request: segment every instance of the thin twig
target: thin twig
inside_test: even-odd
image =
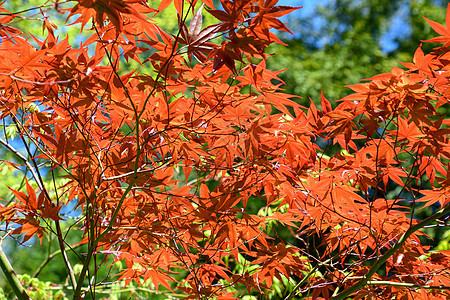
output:
[[[48,256],[41,264],[36,270],[32,276],[33,277],[37,277],[45,266],[55,257],[61,253],[61,249],[59,249],[48,255]],[[72,250],[72,251],[77,248],[82,246],[82,244],[78,244],[71,247],[66,247],[65,250],[67,251]]]
[[[450,290],[450,286],[437,286],[423,285],[419,285],[411,283],[398,282],[388,281],[367,281],[367,285],[378,285],[395,286],[412,288],[419,289],[427,289],[446,290]]]

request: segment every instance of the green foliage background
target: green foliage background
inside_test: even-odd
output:
[[[298,95],[303,97],[302,103],[308,104],[310,96],[315,103],[320,103],[320,90],[332,103],[351,92],[345,85],[356,84],[362,79],[382,73],[390,72],[392,67],[402,65],[398,61],[404,62],[411,61],[415,50],[420,44],[420,40],[426,40],[437,35],[421,16],[444,24],[446,1],[418,0],[401,0],[397,1],[387,0],[331,0],[325,5],[319,4],[312,15],[300,18],[290,17],[287,22],[295,34],[295,39],[285,39],[290,47],[285,47],[277,45],[272,49],[277,55],[271,58],[269,66],[275,69],[290,69],[279,76],[287,83],[285,88],[287,93]],[[396,48],[389,52],[383,51],[383,37],[397,31],[397,38],[393,41]],[[424,44],[424,51],[431,50],[434,46],[430,44]],[[306,6],[311,5],[309,1],[301,1],[300,5]],[[399,22],[393,22],[401,18],[401,28],[397,28]]]

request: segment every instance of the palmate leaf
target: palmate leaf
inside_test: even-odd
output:
[[[196,35],[197,37],[200,32],[202,27],[203,18],[202,15],[202,11],[204,6],[203,4],[197,11],[194,15],[190,22],[189,27],[189,31],[190,35],[195,37]]]
[[[96,24],[103,28],[107,16],[109,20],[119,32],[123,32],[123,15],[127,15],[129,17],[133,17],[141,21],[147,19],[143,13],[148,13],[156,11],[148,8],[148,6],[144,5],[140,6],[134,5],[136,1],[130,0],[75,0],[78,2],[70,11],[67,20],[72,16],[78,14],[82,14],[73,24],[80,22],[83,29],[88,21],[92,18]]]
[[[168,282],[173,280],[174,279],[168,276],[168,275],[158,271],[154,270],[145,270],[144,274],[144,279],[145,281],[149,279],[150,279],[156,288],[157,293],[158,291],[158,287],[161,285],[168,289],[168,290],[172,290]]]
[[[444,43],[444,47],[450,45],[450,8],[450,4],[448,4],[446,18],[446,24],[445,26],[433,21],[426,19],[428,18],[422,17],[430,24],[434,31],[441,35],[441,36],[424,41],[427,42]]]
[[[26,181],[26,187],[28,195],[22,192],[9,188],[11,191],[20,202],[24,205],[26,210],[30,210],[35,211],[38,209],[38,205],[36,195],[33,188],[29,185],[28,181]]]
[[[188,30],[187,25],[183,24],[179,15],[178,20],[181,31],[180,30],[181,37],[180,42],[187,45],[187,50],[190,63],[194,56],[199,62],[204,63],[206,60],[209,54],[216,46],[214,44],[207,42],[212,39],[213,39],[220,30],[222,24],[216,24],[210,25],[202,30],[203,17],[202,16],[203,4],[197,11],[194,15],[190,22]]]

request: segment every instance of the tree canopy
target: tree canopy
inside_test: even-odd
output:
[[[281,72],[267,68],[271,44],[285,44],[275,33],[291,31],[278,19],[299,8],[279,5],[277,0],[202,0],[166,0],[155,2],[128,0],[80,0],[52,2],[13,12],[0,5],[0,116],[4,129],[0,134],[1,147],[7,154],[2,161],[2,173],[21,178],[21,183],[8,189],[0,202],[1,242],[8,240],[33,249],[44,248],[48,253],[36,271],[19,275],[0,242],[0,266],[11,289],[5,292],[20,299],[93,299],[109,297],[203,299],[375,299],[447,299],[450,286],[450,250],[429,247],[425,230],[431,227],[446,227],[450,209],[449,151],[450,121],[444,113],[449,107],[450,4],[443,24],[425,19],[436,35],[423,43],[435,43],[431,50],[413,47],[413,60],[350,87],[354,93],[339,99],[334,107],[322,93],[319,109],[314,102],[299,104],[297,96],[283,92]],[[361,7],[344,0],[339,8],[350,17],[343,19],[364,39],[377,39],[382,18],[393,13],[397,6],[364,9],[375,28],[363,35],[362,28],[350,12]],[[51,264],[54,257],[58,257],[66,273],[54,282],[42,281],[42,270]],[[46,35],[41,39],[17,25],[22,19],[40,26]],[[177,27],[164,29],[158,16],[171,11]],[[58,26],[83,32],[81,36],[71,38],[55,35]],[[344,26],[332,34],[345,41],[350,33]],[[64,15],[64,25],[56,25],[57,14]]]

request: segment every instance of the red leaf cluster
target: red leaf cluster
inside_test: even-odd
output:
[[[161,1],[158,8],[150,8],[144,0],[78,0],[68,16],[80,15],[73,24],[93,22],[92,34],[78,49],[51,34],[35,48],[24,34],[6,25],[15,17],[2,18],[0,54],[0,109],[2,119],[15,121],[22,137],[33,143],[38,153],[32,160],[44,162],[69,180],[61,189],[67,198],[50,199],[50,187],[40,184],[39,196],[27,181],[26,192],[12,190],[17,201],[0,207],[0,221],[17,224],[13,234],[25,234],[25,241],[35,235],[41,238],[50,227],[43,224],[62,219],[61,207],[74,200],[84,216],[79,223],[89,249],[84,262],[87,266],[96,253],[107,253],[128,266],[119,276],[128,283],[151,280],[154,285],[182,291],[191,299],[209,298],[228,299],[239,298],[245,293],[265,293],[285,278],[298,282],[291,295],[312,290],[313,299],[338,297],[354,293],[356,298],[401,299],[444,298],[445,293],[438,288],[420,289],[424,286],[449,286],[449,259],[447,251],[432,251],[421,244],[422,228],[445,217],[449,213],[450,181],[448,174],[450,123],[439,109],[447,106],[450,95],[449,53],[447,27],[428,21],[442,37],[430,41],[445,44],[426,55],[418,48],[413,63],[405,63],[406,70],[397,68],[350,87],[355,93],[342,99],[335,109],[322,94],[320,111],[313,103],[306,109],[293,101],[294,96],[281,93],[279,72],[266,69],[266,48],[272,43],[281,43],[271,29],[289,31],[278,18],[297,8],[276,5],[277,0],[221,0],[222,11],[214,8],[212,1],[202,1],[219,23],[202,28],[202,7],[195,9],[196,1],[173,0],[178,14],[179,33],[171,36],[152,21],[153,15],[169,6],[173,1]],[[415,219],[415,206],[432,206],[437,212],[424,220]],[[144,69],[126,72],[124,59],[138,61]],[[188,274],[178,283],[173,274],[182,271]],[[289,239],[280,235],[278,228],[290,234]],[[93,57],[87,49],[91,44],[96,48]],[[87,267],[81,273],[79,283],[83,283]],[[375,272],[382,267],[387,272],[382,276]],[[184,22],[192,15],[189,27]],[[411,199],[401,199],[408,192]]]

